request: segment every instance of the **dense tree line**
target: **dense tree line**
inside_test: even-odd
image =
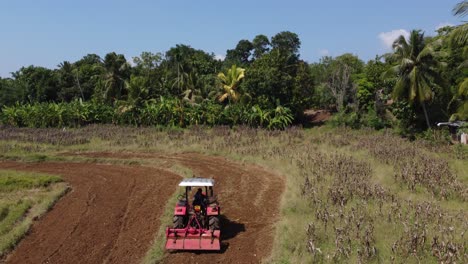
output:
[[[458,26],[440,28],[435,36],[426,37],[422,31],[413,30],[408,40],[401,36],[394,42],[393,51],[366,62],[351,53],[335,57],[323,57],[319,62],[310,64],[301,59],[299,52],[301,42],[297,34],[285,31],[270,37],[261,34],[250,40],[240,40],[233,49],[228,50],[224,60],[216,59],[214,55],[185,45],[177,45],[164,53],[144,52],[130,63],[123,54],[109,53],[103,58],[95,54],[89,54],[75,62],[64,61],[55,69],[33,66],[24,67],[13,73],[10,78],[0,79],[1,122],[19,126],[74,126],[92,123],[111,123],[142,125],[171,125],[184,126],[196,124],[214,125],[219,124],[235,125],[242,124],[279,128],[302,120],[305,108],[325,108],[337,112],[331,123],[342,124],[354,127],[367,126],[378,128],[393,126],[399,128],[402,133],[410,133],[432,126],[434,122],[448,120],[466,120],[468,116],[467,93],[468,81],[467,60],[468,52],[466,23]],[[466,15],[467,1],[463,1],[454,10],[454,15]],[[32,116],[38,116],[39,121],[30,120]],[[43,120],[48,115],[51,121]]]
[[[55,70],[34,66],[24,67],[12,74],[12,78],[0,79],[0,102],[2,106],[2,122],[19,126],[39,126],[78,125],[93,122],[108,122],[141,125],[182,125],[205,124],[209,125],[224,124],[230,125],[241,124],[278,128],[290,125],[295,117],[299,117],[308,104],[307,97],[312,91],[308,64],[299,58],[300,40],[296,33],[289,32],[281,32],[269,39],[262,35],[256,37],[253,41],[241,40],[235,49],[227,51],[226,60],[217,60],[214,55],[185,45],[177,45],[163,54],[159,53],[144,52],[131,63],[121,54],[111,53],[102,58],[95,54],[90,54],[75,62],[62,61]],[[151,118],[143,116],[151,109],[162,109],[169,106],[175,119],[178,111],[184,111],[184,118],[191,115],[191,111],[206,112],[204,116],[178,122],[167,120],[161,116]],[[77,115],[86,116],[79,121],[70,117],[69,111],[83,111]],[[103,111],[99,118],[92,118],[94,111]],[[166,115],[161,111],[154,110],[153,115]],[[204,120],[211,114],[216,116],[215,120]],[[37,122],[30,120],[33,116],[40,116]],[[49,116],[51,121],[44,120],[44,116]],[[32,114],[36,111],[44,114]],[[63,118],[57,113],[63,113]],[[154,122],[147,122],[148,118]]]

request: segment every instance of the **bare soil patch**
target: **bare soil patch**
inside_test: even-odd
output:
[[[331,112],[328,110],[321,109],[319,110],[313,110],[312,109],[304,111],[304,116],[307,122],[313,124],[322,124],[327,121],[331,118]]]
[[[157,169],[133,166],[114,166],[98,164],[58,163],[50,163],[30,164],[10,162],[2,162],[0,168],[17,170],[41,172],[60,175],[72,186],[72,191],[59,201],[52,210],[34,224],[29,234],[7,258],[6,263],[139,263],[149,248],[160,225],[159,218],[163,211],[167,199],[173,192],[180,177],[174,174]]]

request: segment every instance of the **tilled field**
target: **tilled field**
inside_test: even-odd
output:
[[[181,176],[162,169],[139,166],[124,166],[87,163],[27,163],[1,162],[0,168],[33,171],[62,175],[65,181],[70,183],[72,191],[59,201],[53,209],[33,225],[30,233],[7,258],[6,263],[139,263],[147,252],[161,224],[166,225],[171,223],[160,223],[159,219],[169,198],[172,194]],[[198,176],[211,177],[216,180],[215,192],[218,196],[224,218],[222,224],[222,251],[215,253],[193,252],[169,252],[164,259],[164,263],[258,263],[270,254],[273,240],[273,226],[279,215],[279,205],[284,186],[282,178],[259,167],[230,162],[223,158],[206,156],[198,154],[159,155],[134,153],[87,153],[86,156],[122,159],[123,158],[156,159],[162,161],[163,167],[179,164],[189,168]]]

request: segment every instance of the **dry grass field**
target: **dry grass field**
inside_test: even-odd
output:
[[[247,219],[231,219],[226,229],[242,222],[248,228],[227,240],[231,246],[219,254],[211,255],[211,259],[233,263],[238,256],[252,254],[252,260],[273,263],[388,263],[461,263],[468,262],[467,241],[464,233],[468,228],[468,162],[467,147],[438,144],[422,141],[406,141],[388,131],[333,129],[325,127],[309,129],[291,128],[284,131],[272,131],[239,127],[231,128],[225,127],[180,129],[132,128],[109,126],[89,126],[79,129],[68,130],[52,129],[16,129],[5,128],[0,131],[0,151],[2,159],[30,164],[64,163],[103,164],[109,166],[150,167],[185,177],[192,173],[205,173],[209,177],[219,177],[224,184],[220,189],[228,216],[236,215],[235,206],[244,206],[227,201],[235,198],[229,193],[248,193],[227,179],[249,179],[261,171],[261,177],[277,178],[284,182],[284,189],[277,189],[268,195],[277,198],[278,216],[262,216],[269,224],[263,229],[254,229]],[[170,263],[187,255],[165,253],[162,249],[163,229],[170,215],[176,193],[174,185],[167,196],[160,214],[161,224],[153,235],[153,245],[137,259],[148,263],[161,262]],[[244,248],[241,240],[252,235],[252,239],[272,244],[272,248],[262,246],[260,242],[253,244],[243,251],[233,247]],[[189,259],[194,257],[202,259],[204,255],[189,254]],[[262,257],[253,259],[254,251]]]

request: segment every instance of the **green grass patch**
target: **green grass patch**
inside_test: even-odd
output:
[[[32,224],[34,219],[36,219],[52,208],[56,201],[68,191],[68,185],[58,176],[15,171],[11,170],[0,170],[0,258],[16,246],[19,241],[24,237]]]
[[[17,221],[19,221],[26,213],[31,207],[31,201],[27,200],[20,200],[14,204],[7,204],[1,205],[1,209],[0,226],[0,236],[4,235],[10,231]]]
[[[5,170],[0,172],[0,192],[9,192],[17,190],[48,187],[50,184],[55,183],[62,181],[61,177],[51,175],[37,174],[20,172]]]

